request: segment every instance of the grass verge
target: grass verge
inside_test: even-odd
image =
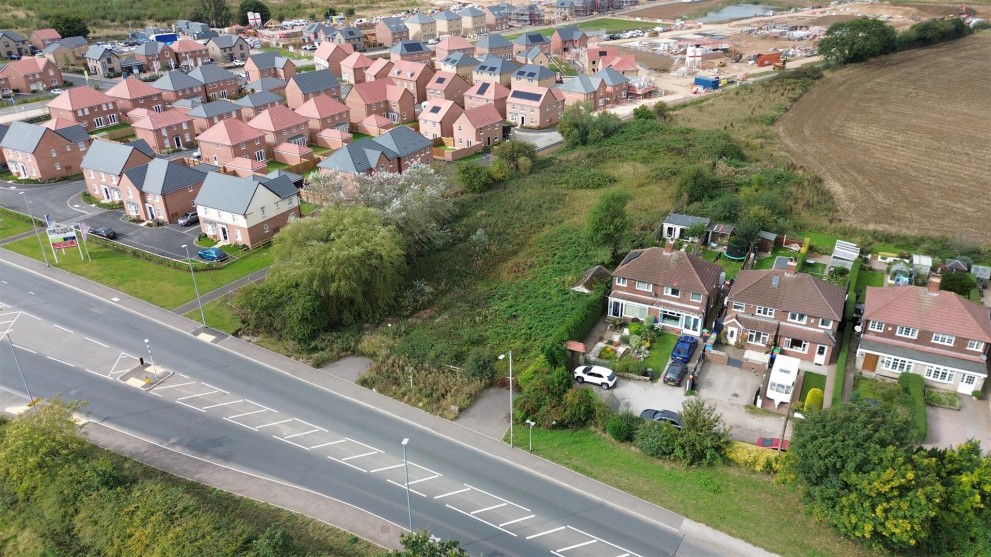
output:
[[[228,297],[224,296],[220,298],[203,305],[203,309],[208,327],[232,335],[242,327],[243,323],[230,306]],[[186,317],[194,321],[201,322],[202,318],[199,307],[185,314]]]
[[[0,208],[0,239],[6,238],[30,231],[34,228],[31,223],[29,217],[15,212]]]

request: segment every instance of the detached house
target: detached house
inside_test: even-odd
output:
[[[463,109],[453,101],[441,99],[432,99],[426,103],[419,117],[419,127],[420,133],[429,139],[449,138],[453,137],[454,123],[463,113]]]
[[[265,133],[252,127],[238,119],[224,119],[208,129],[196,138],[203,160],[217,166],[224,165],[235,159],[243,158],[260,162],[267,161],[265,138]]]
[[[30,57],[10,62],[0,69],[0,79],[6,80],[6,88],[13,91],[25,93],[41,91],[60,87],[64,84],[61,71],[57,65],[45,58]]]
[[[285,91],[287,104],[291,108],[296,109],[312,98],[325,95],[335,99],[341,99],[341,85],[329,69],[302,73],[294,76],[288,81]]]
[[[545,67],[532,64],[528,64],[519,68],[512,74],[511,81],[511,89],[521,85],[526,86],[550,87],[555,84],[556,74]]]
[[[273,52],[268,52],[250,55],[244,67],[245,69],[247,81],[252,82],[258,81],[264,78],[276,78],[285,82],[296,74],[295,64],[291,60],[282,57]]]
[[[604,88],[599,99],[598,106],[603,106],[616,105],[626,101],[629,95],[630,80],[624,75],[611,67],[607,67],[592,76],[602,80]]]
[[[119,123],[122,118],[116,100],[101,92],[89,87],[75,87],[67,90],[48,103],[49,114],[54,118],[60,118],[72,121],[78,124],[88,131],[92,131]]]
[[[8,59],[15,55],[26,56],[31,56],[31,46],[26,38],[14,31],[10,30],[0,30],[0,57]]]
[[[429,41],[437,37],[437,24],[434,19],[421,13],[418,13],[413,16],[405,20],[405,24],[409,31],[409,38],[412,40],[425,41]]]
[[[580,75],[569,79],[555,88],[563,94],[565,99],[565,106],[571,106],[583,103],[587,103],[591,106],[593,110],[599,107],[599,103],[600,97],[604,103],[605,84],[602,79],[585,75]]]
[[[139,140],[127,144],[110,141],[98,140],[93,141],[82,160],[81,166],[88,193],[94,197],[106,201],[120,202],[124,199],[120,187],[121,178],[126,170],[144,165],[153,159],[155,154],[146,142]]]
[[[90,74],[103,77],[113,77],[121,74],[120,58],[110,48],[96,45],[89,47],[84,57],[85,59],[87,68]]]
[[[317,135],[323,130],[332,129],[347,132],[350,126],[350,109],[338,100],[326,95],[316,95],[294,110],[297,114],[307,120],[311,142],[315,143]]]
[[[348,44],[337,44],[325,42],[320,44],[314,53],[314,64],[317,69],[329,69],[333,74],[339,78],[341,77],[341,62],[354,53],[354,49]]]
[[[457,52],[453,54],[437,61],[437,71],[443,71],[457,74],[467,81],[472,81],[472,72],[479,64],[478,60],[464,53]]]
[[[106,92],[107,96],[116,100],[119,108],[124,115],[136,109],[145,109],[156,112],[162,112],[164,108],[164,100],[162,92],[151,85],[135,77],[131,77],[123,80]]]
[[[476,37],[486,34],[488,30],[486,23],[486,16],[485,12],[475,6],[470,6],[456,13],[462,18],[461,26],[463,35]]]
[[[325,42],[330,42],[334,44],[348,44],[356,51],[365,51],[365,45],[364,36],[361,30],[356,27],[343,27],[338,29],[333,30],[327,34]]]
[[[318,165],[322,173],[370,174],[378,172],[400,173],[415,165],[428,165],[431,161],[431,141],[407,127],[401,126],[388,131],[373,140],[366,138],[344,146],[325,159]]]
[[[145,68],[150,72],[158,72],[174,70],[178,68],[179,64],[177,56],[174,50],[163,43],[155,41],[150,41],[137,45],[131,55],[138,61],[144,64]]]
[[[575,60],[580,52],[588,47],[588,36],[576,27],[565,27],[556,29],[551,37],[551,53],[561,57],[567,60]]]
[[[394,65],[392,61],[386,58],[379,58],[374,60],[372,64],[365,70],[365,81],[371,81],[379,78],[388,77]]]
[[[299,199],[299,190],[287,175],[274,178],[259,176],[240,178],[211,171],[206,177],[195,199],[195,204],[199,217],[201,230],[208,236],[221,244],[239,244],[251,247],[270,240],[285,225],[300,218]]]
[[[13,121],[0,143],[10,172],[18,178],[45,181],[66,177],[80,172],[80,164],[90,142],[90,137],[82,127],[75,125],[54,129],[55,121],[49,121],[50,127]]]
[[[414,119],[414,96],[409,90],[394,84],[390,78],[357,84],[351,90],[344,101],[351,111],[351,121],[356,124],[370,116],[376,115],[381,116],[394,123],[402,123]]]
[[[201,82],[180,71],[176,70],[167,72],[151,84],[151,86],[161,91],[166,104],[174,103],[182,99],[197,99],[202,101],[206,101],[205,91]]]
[[[420,63],[399,61],[395,62],[389,76],[396,85],[409,91],[413,95],[415,105],[427,101],[426,88],[435,74],[434,70],[430,66]]]
[[[242,108],[242,117],[246,119],[251,119],[270,107],[283,104],[283,99],[274,93],[267,91],[260,92],[251,94],[236,100],[235,103]]]
[[[264,133],[266,145],[270,151],[282,143],[289,143],[299,146],[306,146],[309,141],[309,122],[305,117],[284,106],[279,105],[269,108],[248,122],[249,126]]]
[[[987,308],[949,291],[939,289],[940,275],[932,275],[928,286],[867,287],[862,325],[863,331],[856,359],[857,370],[894,378],[903,373],[914,373],[924,376],[927,386],[968,394],[982,389],[988,373],[988,357],[991,344],[991,321]]]
[[[373,63],[371,59],[363,54],[356,52],[345,58],[341,63],[341,77],[343,81],[352,84],[357,84],[365,82],[365,72]]]
[[[465,92],[464,97],[464,106],[466,110],[488,105],[492,105],[504,120],[507,118],[507,100],[511,92],[508,88],[498,83],[492,83],[485,81],[477,83]]]
[[[556,89],[519,85],[512,89],[507,100],[507,116],[509,121],[517,124],[522,128],[535,128],[540,129],[555,125],[559,122],[564,110],[564,95]]]
[[[49,28],[44,29],[39,29],[32,32],[29,38],[29,42],[38,50],[43,50],[47,47],[60,41],[62,37],[55,29]]]
[[[451,36],[460,36],[462,33],[462,17],[448,9],[446,9],[433,16],[435,21],[436,31],[438,37],[446,35]]]
[[[730,344],[739,342],[750,347],[760,349],[773,345],[781,348],[781,353],[818,366],[832,364],[839,347],[838,326],[843,316],[846,293],[843,288],[795,270],[796,262],[790,261],[786,269],[746,270],[739,273],[727,297],[724,324]]]
[[[178,110],[167,110],[163,112],[150,111],[143,117],[132,122],[131,126],[134,130],[137,137],[145,141],[155,153],[163,153],[167,151],[183,149],[192,142],[196,135],[193,130],[193,119]]]
[[[489,34],[476,43],[476,56],[487,56],[489,55],[509,60],[513,59],[513,44],[498,34]]]
[[[665,248],[656,247],[631,251],[613,273],[613,285],[609,296],[607,309],[609,317],[646,320],[648,316],[654,317],[658,326],[685,334],[700,335],[710,312],[714,311],[719,296],[722,267],[690,254],[673,249],[673,243],[669,242]]]
[[[138,166],[125,171],[120,181],[120,189],[123,195],[125,213],[129,216],[142,220],[160,220],[166,223],[174,223],[182,215],[195,209],[194,202],[208,173],[165,159],[154,159],[144,165]]]
[[[207,49],[212,60],[218,63],[229,63],[237,60],[246,61],[250,53],[250,47],[244,39],[239,36],[226,34],[215,37],[209,39],[206,44]]]
[[[395,44],[390,50],[390,60],[394,62],[406,61],[407,62],[416,62],[424,64],[430,64],[433,57],[433,53],[429,47],[421,41],[408,40],[404,40]]]
[[[380,44],[386,47],[390,47],[401,41],[409,40],[409,30],[402,19],[397,17],[386,17],[378,21],[375,26],[376,41]]]
[[[188,72],[189,77],[194,79],[201,83],[207,99],[213,100],[218,99],[226,99],[230,97],[236,97],[238,93],[239,87],[237,76],[231,72],[222,68],[215,64],[207,64],[198,67]]]
[[[475,54],[475,46],[464,38],[458,35],[453,35],[445,38],[438,43],[435,47],[435,58],[442,59],[454,53],[462,53],[473,57]]]
[[[50,61],[61,69],[80,68],[85,66],[84,59],[85,54],[89,46],[87,41],[81,37],[69,37],[46,47],[42,51],[44,58]]]
[[[489,32],[503,31],[509,28],[509,14],[514,6],[508,3],[501,3],[499,4],[491,5],[484,8],[487,28]]]
[[[498,83],[506,87],[511,85],[513,76],[521,67],[512,60],[489,54],[473,69],[472,77],[474,83],[485,81],[494,83]]]
[[[186,38],[180,38],[179,40],[171,44],[170,48],[175,52],[177,61],[179,65],[188,69],[212,62],[208,48],[199,42]]]
[[[426,88],[426,93],[428,100],[449,100],[459,105],[464,105],[464,93],[470,88],[469,84],[458,75],[448,72],[437,72],[428,84]]]
[[[479,151],[483,147],[493,145],[499,142],[502,137],[502,128],[503,118],[493,105],[485,105],[475,108],[466,109],[458,118],[453,125],[454,148],[461,149],[477,147]]]
[[[186,116],[193,119],[193,127],[194,133],[198,135],[222,120],[230,118],[242,119],[241,107],[226,100],[223,99],[197,105],[186,112]]]
[[[521,57],[534,48],[538,48],[545,54],[549,53],[551,44],[549,39],[540,33],[535,31],[524,33],[512,41],[513,43],[513,57]]]

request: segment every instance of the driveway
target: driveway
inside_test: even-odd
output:
[[[925,447],[949,448],[960,444],[972,438],[980,441],[982,447],[986,452],[991,445],[991,403],[987,400],[975,400],[970,396],[960,395],[961,408],[957,411],[951,409],[932,407],[927,407],[928,427],[928,435]]]

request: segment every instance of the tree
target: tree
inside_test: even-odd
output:
[[[333,17],[334,16],[338,15],[338,12],[336,8],[332,7],[329,7],[325,10],[324,15],[325,19],[329,19]]]
[[[970,296],[971,291],[977,287],[976,280],[974,276],[969,273],[957,272],[952,273],[946,273],[942,275],[939,286],[940,290],[943,290],[956,293],[966,298]]]
[[[489,173],[493,182],[498,183],[504,182],[506,180],[510,177],[510,170],[505,161],[499,158],[494,158],[489,165]]]
[[[356,12],[355,8],[351,7],[350,7],[346,9],[345,14],[346,17],[351,18],[355,16]]]
[[[737,239],[751,246],[757,242],[760,231],[767,229],[774,223],[774,217],[770,210],[765,207],[757,206],[752,206],[744,209],[735,229]]]
[[[481,193],[487,190],[493,184],[493,179],[488,168],[484,165],[475,161],[463,161],[456,164],[457,176],[459,181],[469,192],[476,193]]]
[[[652,106],[655,117],[660,121],[669,121],[671,118],[671,113],[669,105],[663,101],[659,101]]]
[[[564,111],[557,128],[563,137],[566,145],[571,146],[578,146],[596,143],[613,134],[623,126],[622,122],[616,115],[607,112],[595,113],[594,108],[590,103],[583,102],[568,108]]]
[[[634,119],[643,120],[654,120],[657,118],[651,108],[646,105],[640,105],[633,110],[633,115]]]
[[[686,197],[689,203],[703,201],[717,194],[721,184],[719,179],[709,167],[701,165],[690,165],[682,168],[679,173],[677,182],[678,188],[678,195]]]
[[[53,28],[64,38],[79,36],[84,38],[88,38],[90,31],[85,21],[79,17],[61,14],[53,16],[49,19],[49,25]]]
[[[86,442],[79,434],[79,427],[73,420],[73,414],[81,409],[82,403],[75,401],[66,403],[57,398],[45,402],[22,414],[7,425],[5,434],[0,442],[0,476],[20,497],[27,497],[43,487],[58,475],[63,468],[72,468],[75,460],[86,447]]]
[[[678,458],[690,465],[712,465],[723,461],[725,450],[729,442],[729,431],[720,415],[716,413],[715,405],[709,405],[697,398],[693,398],[683,403],[682,410],[682,427],[678,436],[678,444],[675,454]]]
[[[389,557],[469,557],[468,553],[462,548],[457,540],[435,541],[428,530],[402,534],[400,540],[404,548],[404,551],[393,551],[389,553]]]
[[[836,23],[829,27],[818,46],[819,53],[827,60],[843,64],[862,62],[881,55],[888,54],[896,50],[897,42],[897,35],[894,29],[890,26],[877,19],[858,19],[844,22]]]
[[[586,225],[586,233],[590,240],[596,244],[609,246],[612,250],[613,255],[618,254],[629,234],[629,218],[626,211],[626,206],[631,198],[630,194],[622,190],[614,189],[604,193],[588,214]]]
[[[381,212],[367,207],[330,207],[322,210],[315,216],[290,224],[277,235],[273,244],[274,262],[263,284],[245,289],[237,295],[235,304],[250,330],[256,330],[280,336],[290,331],[289,338],[298,342],[311,341],[322,327],[341,327],[378,317],[392,303],[401,284],[406,265],[403,239],[394,227],[385,223]],[[285,330],[294,323],[300,324],[296,330]]]
[[[821,410],[823,409],[824,395],[823,390],[818,388],[813,388],[809,390],[804,403],[804,410],[806,414]]]
[[[312,177],[308,189],[327,200],[328,204],[335,206],[362,206],[380,210],[385,224],[395,226],[404,239],[412,255],[447,240],[449,234],[444,225],[451,216],[452,206],[448,194],[452,186],[448,178],[437,174],[431,167],[419,165],[409,169],[401,174],[377,173],[371,175],[321,174]]]
[[[222,27],[228,25],[231,20],[231,12],[226,0],[200,0],[199,8],[200,12],[210,25],[212,27]]]
[[[707,225],[703,222],[699,221],[693,223],[684,230],[684,237],[693,239],[697,243],[703,240],[707,231]]]
[[[267,5],[259,0],[241,0],[241,1],[238,7],[237,19],[241,25],[247,25],[248,21],[247,12],[255,12],[260,14],[263,24],[271,19],[271,12]]]
[[[536,157],[536,149],[533,144],[519,140],[509,140],[498,145],[494,150],[494,154],[497,158],[502,160],[509,168],[512,172],[522,171],[522,166],[521,161],[525,159],[531,163]]]

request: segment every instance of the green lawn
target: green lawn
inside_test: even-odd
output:
[[[638,21],[616,18],[601,18],[580,23],[576,26],[582,30],[588,32],[596,32],[603,30],[607,33],[617,33],[637,29],[642,29],[644,30],[652,28],[655,24],[647,21]],[[553,35],[555,28],[541,29],[538,32],[543,35],[549,37]],[[509,42],[523,34],[518,32],[505,35],[504,36]],[[565,27],[574,25],[564,24],[556,27]]]
[[[267,162],[267,171],[270,172],[278,170],[284,169],[290,165],[272,160]]]
[[[533,430],[534,453],[583,474],[694,520],[708,525],[785,557],[838,557],[873,556],[878,554],[839,537],[828,526],[817,522],[807,514],[796,490],[767,476],[729,467],[691,468],[650,458],[592,431],[541,430]]]
[[[108,132],[114,131],[130,127],[130,124],[126,123],[119,123],[114,125],[96,129],[88,131],[88,135],[93,135]]]
[[[663,333],[657,337],[654,344],[651,348],[648,356],[645,362],[646,366],[654,370],[655,377],[659,378],[664,371],[673,350],[677,342],[678,336],[667,333]]]
[[[810,238],[812,245],[816,246],[820,254],[825,254],[832,253],[837,237],[828,234],[815,232],[802,232],[798,235],[805,237]]]
[[[87,243],[92,261],[80,260],[78,253],[67,250],[65,256],[59,255],[59,264],[55,266],[50,251],[48,256],[54,266],[66,271],[89,279],[166,309],[173,309],[195,299],[195,293],[188,268],[172,268],[120,252],[105,246],[98,241],[91,241]],[[220,269],[197,272],[196,279],[201,293],[208,292],[269,266],[273,263],[271,250],[265,247],[241,255],[240,259]],[[4,248],[40,261],[42,257],[36,238],[26,238],[4,246]]]
[[[806,372],[804,375],[803,384],[799,400],[804,404],[808,393],[813,388],[820,388],[824,393],[827,376],[816,373]]]
[[[228,298],[225,296],[203,305],[207,323],[210,328],[222,331],[228,334],[232,334],[243,326],[243,322],[232,310],[228,304]],[[201,315],[198,308],[185,314],[186,317],[194,321],[201,322]]]
[[[762,270],[771,269],[776,257],[780,256],[789,257],[795,257],[797,253],[784,247],[775,247],[771,252],[770,256],[757,260],[754,268]]]
[[[884,285],[885,281],[885,273],[880,271],[871,271],[861,268],[858,274],[856,289],[860,292],[859,301],[863,301],[866,293],[866,287],[870,286],[879,287]]]
[[[714,262],[722,267],[726,274],[726,279],[732,279],[736,277],[742,268],[743,261],[736,261],[726,258],[725,256],[721,257],[717,260],[715,260],[719,252],[711,250],[705,250],[703,256],[706,261]]]
[[[22,220],[19,216],[12,216],[12,214],[6,211],[0,211],[0,238],[6,238],[29,231],[33,229],[32,225],[26,220]]]
[[[826,267],[825,263],[812,263],[806,262],[800,271],[808,274],[817,276],[821,278],[824,276]]]

